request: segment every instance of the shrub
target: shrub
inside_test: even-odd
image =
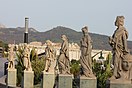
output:
[[[79,63],[80,65],[79,61],[73,60],[71,62],[71,66],[69,67],[71,67],[70,71],[74,76],[78,76],[80,73],[80,67]]]
[[[35,50],[35,49],[34,47],[31,51],[30,55],[30,59],[33,71],[34,71],[34,84],[36,84],[40,82],[41,80],[40,75],[41,77],[41,73],[44,69],[44,66],[45,62],[43,57],[39,58]],[[23,59],[24,57],[24,55],[23,55],[25,47],[20,47],[19,45],[17,52],[16,51],[17,58],[16,62],[17,60],[16,70],[17,68],[17,86],[20,86],[21,84],[22,79],[23,75],[23,72],[25,68]]]
[[[110,68],[112,56],[110,52],[107,57],[105,62],[104,63],[105,69],[101,69],[101,63],[96,63],[96,61],[94,61],[93,71],[97,78],[97,88],[106,88],[106,81],[110,76],[111,78],[112,72]]]
[[[32,68],[34,72],[34,83],[35,85],[39,83],[41,80],[41,76],[42,72],[44,69],[45,61],[44,57],[39,58],[36,52],[35,53],[35,49],[34,47],[31,51],[31,53],[30,58],[31,56],[30,60],[31,58]]]

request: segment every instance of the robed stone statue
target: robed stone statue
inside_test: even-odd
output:
[[[113,35],[111,36],[113,37],[109,37],[109,43],[113,50],[113,55],[112,64],[114,65],[113,74],[113,76],[109,79],[131,79],[132,77],[131,70],[132,56],[131,56],[127,46],[128,33],[125,27],[124,26],[124,18],[125,20],[124,16],[117,16],[115,23],[116,28],[117,27]]]
[[[60,74],[70,74],[70,66],[69,53],[69,48],[68,37],[67,39],[66,35],[62,35],[61,38],[63,41],[61,46],[60,53],[58,60],[59,70]]]
[[[81,55],[80,60],[82,72],[81,75],[87,77],[91,78],[96,76],[93,75],[92,68],[92,59],[91,55],[92,49],[92,42],[91,38],[88,33],[88,28],[86,26],[82,28],[83,37],[82,38],[80,42],[81,48]]]
[[[54,72],[55,62],[55,51],[53,47],[52,42],[49,40],[47,40],[46,43],[47,47],[45,49],[45,57],[46,61],[45,70],[47,72]]]
[[[30,49],[28,45],[26,44],[25,43],[24,56],[24,61],[25,71],[32,71],[32,68],[30,58]]]
[[[9,44],[9,50],[8,63],[8,69],[15,69],[14,56],[15,52],[14,54],[14,49],[15,45],[13,44]]]

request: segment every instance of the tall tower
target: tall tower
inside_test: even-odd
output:
[[[24,39],[24,43],[28,43],[28,26],[29,18],[27,17],[25,17],[25,28]]]

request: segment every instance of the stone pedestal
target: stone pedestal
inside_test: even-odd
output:
[[[109,80],[109,83],[107,83],[108,86],[108,84],[110,85],[106,88],[132,88],[131,80],[124,80],[116,79],[114,80]]]
[[[22,88],[34,88],[34,72],[32,71],[24,71],[24,76],[22,86]]]
[[[7,72],[8,70],[7,79],[7,86],[10,87],[16,87],[16,80],[17,76],[16,73],[16,69],[8,69]]]
[[[97,88],[97,79],[95,78],[82,77],[80,77],[80,88]]]
[[[58,83],[59,81],[58,86],[58,88],[72,88],[72,84],[73,76],[71,75],[67,75],[59,74],[59,78]]]
[[[55,81],[55,77],[54,73],[50,73],[43,71],[43,78],[41,82],[41,88],[53,88]]]

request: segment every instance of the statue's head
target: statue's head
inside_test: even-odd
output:
[[[61,38],[63,41],[68,40],[67,36],[66,35],[62,35]]]
[[[84,35],[87,35],[88,33],[88,27],[86,26],[82,28],[82,31]]]
[[[124,18],[125,20],[124,16],[117,16],[115,23],[115,26],[120,27],[118,26],[123,26],[124,24]]]
[[[51,46],[52,44],[52,42],[50,40],[46,40],[46,42],[47,46]]]
[[[14,44],[9,44],[8,46],[10,51],[13,51],[14,47]]]

